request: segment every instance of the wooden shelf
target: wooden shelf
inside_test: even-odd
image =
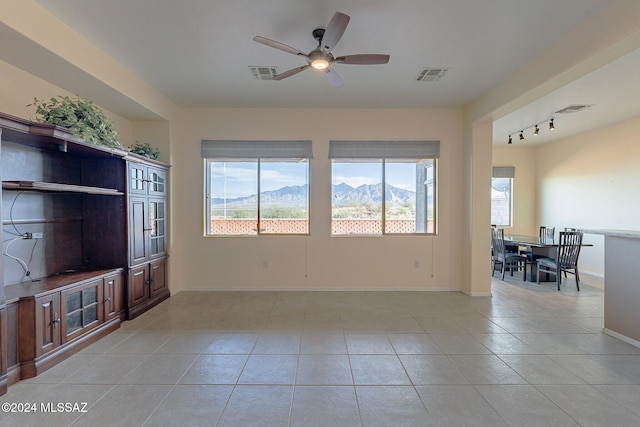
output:
[[[55,183],[34,181],[2,181],[2,188],[9,190],[21,190],[51,192],[68,192],[89,194],[102,195],[113,195],[116,196],[125,194],[114,189],[66,184]]]
[[[41,150],[65,152],[73,155],[95,157],[102,157],[115,156],[121,158],[130,155],[129,151],[125,148],[111,148],[101,144],[94,144],[73,136],[69,129],[51,124],[34,122],[3,113],[0,113],[0,126],[3,130],[2,139],[33,147]]]

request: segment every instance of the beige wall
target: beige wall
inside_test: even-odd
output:
[[[462,291],[473,296],[486,296],[491,295],[491,280],[489,275],[485,273],[487,267],[490,263],[490,204],[489,191],[491,180],[492,142],[492,124],[489,120],[473,122],[468,118],[468,112],[465,112],[464,135],[464,144],[462,154],[462,159],[464,166],[462,177],[464,181],[462,197],[463,217],[459,225],[462,232],[462,243],[457,256],[461,259]]]
[[[460,289],[460,260],[458,256],[460,237],[462,179],[461,148],[461,113],[457,110],[366,110],[245,109],[195,109],[186,111],[180,127],[180,149],[174,153],[172,173],[174,186],[172,198],[175,209],[173,243],[178,250],[172,254],[173,263],[179,263],[182,277],[177,289],[414,289]],[[311,235],[306,236],[203,237],[203,194],[204,170],[200,152],[201,139],[309,139],[313,141],[314,158],[311,163]],[[400,140],[421,139],[441,141],[441,158],[439,162],[438,236],[330,237],[330,212],[331,170],[327,147],[331,139],[365,139]]]
[[[30,74],[5,62],[0,61],[0,112],[13,115],[25,119],[36,120],[35,107],[27,105],[32,103],[34,98],[47,101],[51,98],[59,95],[72,97],[76,95],[44,80]],[[126,146],[132,143],[132,122],[113,113],[101,107],[106,116],[112,120],[121,138],[121,142]]]

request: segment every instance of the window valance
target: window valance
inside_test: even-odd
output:
[[[439,158],[440,154],[440,141],[330,141],[329,158],[334,159],[429,159]]]
[[[305,140],[270,141],[258,140],[201,140],[201,146],[202,157],[209,159],[256,159],[260,158],[269,159],[309,159],[313,158],[312,141]]]

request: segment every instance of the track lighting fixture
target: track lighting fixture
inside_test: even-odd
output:
[[[521,141],[525,139],[524,132],[530,129],[534,128],[533,135],[535,136],[539,135],[540,131],[540,125],[548,121],[549,123],[549,130],[555,130],[554,122],[554,118],[550,118],[550,119],[535,123],[529,126],[522,128],[522,130],[514,132],[510,134],[509,133],[508,144],[512,144],[513,142],[512,135],[517,134],[519,135],[519,140]]]

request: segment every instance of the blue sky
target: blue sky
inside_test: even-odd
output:
[[[333,163],[333,185],[345,183],[353,187],[357,187],[365,184],[374,185],[382,182],[382,163],[341,163]],[[415,191],[415,163],[392,163],[386,161],[386,183],[396,187],[412,191]]]
[[[233,198],[249,196],[257,193],[257,162],[217,162],[211,164],[211,181],[212,197],[220,197]],[[274,163],[262,161],[261,166],[261,191],[269,191],[288,186],[308,184],[308,162],[282,162]],[[226,183],[224,178],[226,170]]]
[[[257,162],[241,162],[211,162],[211,198],[233,198],[250,196],[257,193]],[[269,191],[292,185],[302,185],[308,183],[308,162],[269,162],[261,161],[261,191]],[[333,185],[343,183],[355,187],[366,184],[379,184],[382,180],[382,163],[333,163]],[[415,192],[415,163],[392,163],[386,162],[386,179],[388,184]]]

